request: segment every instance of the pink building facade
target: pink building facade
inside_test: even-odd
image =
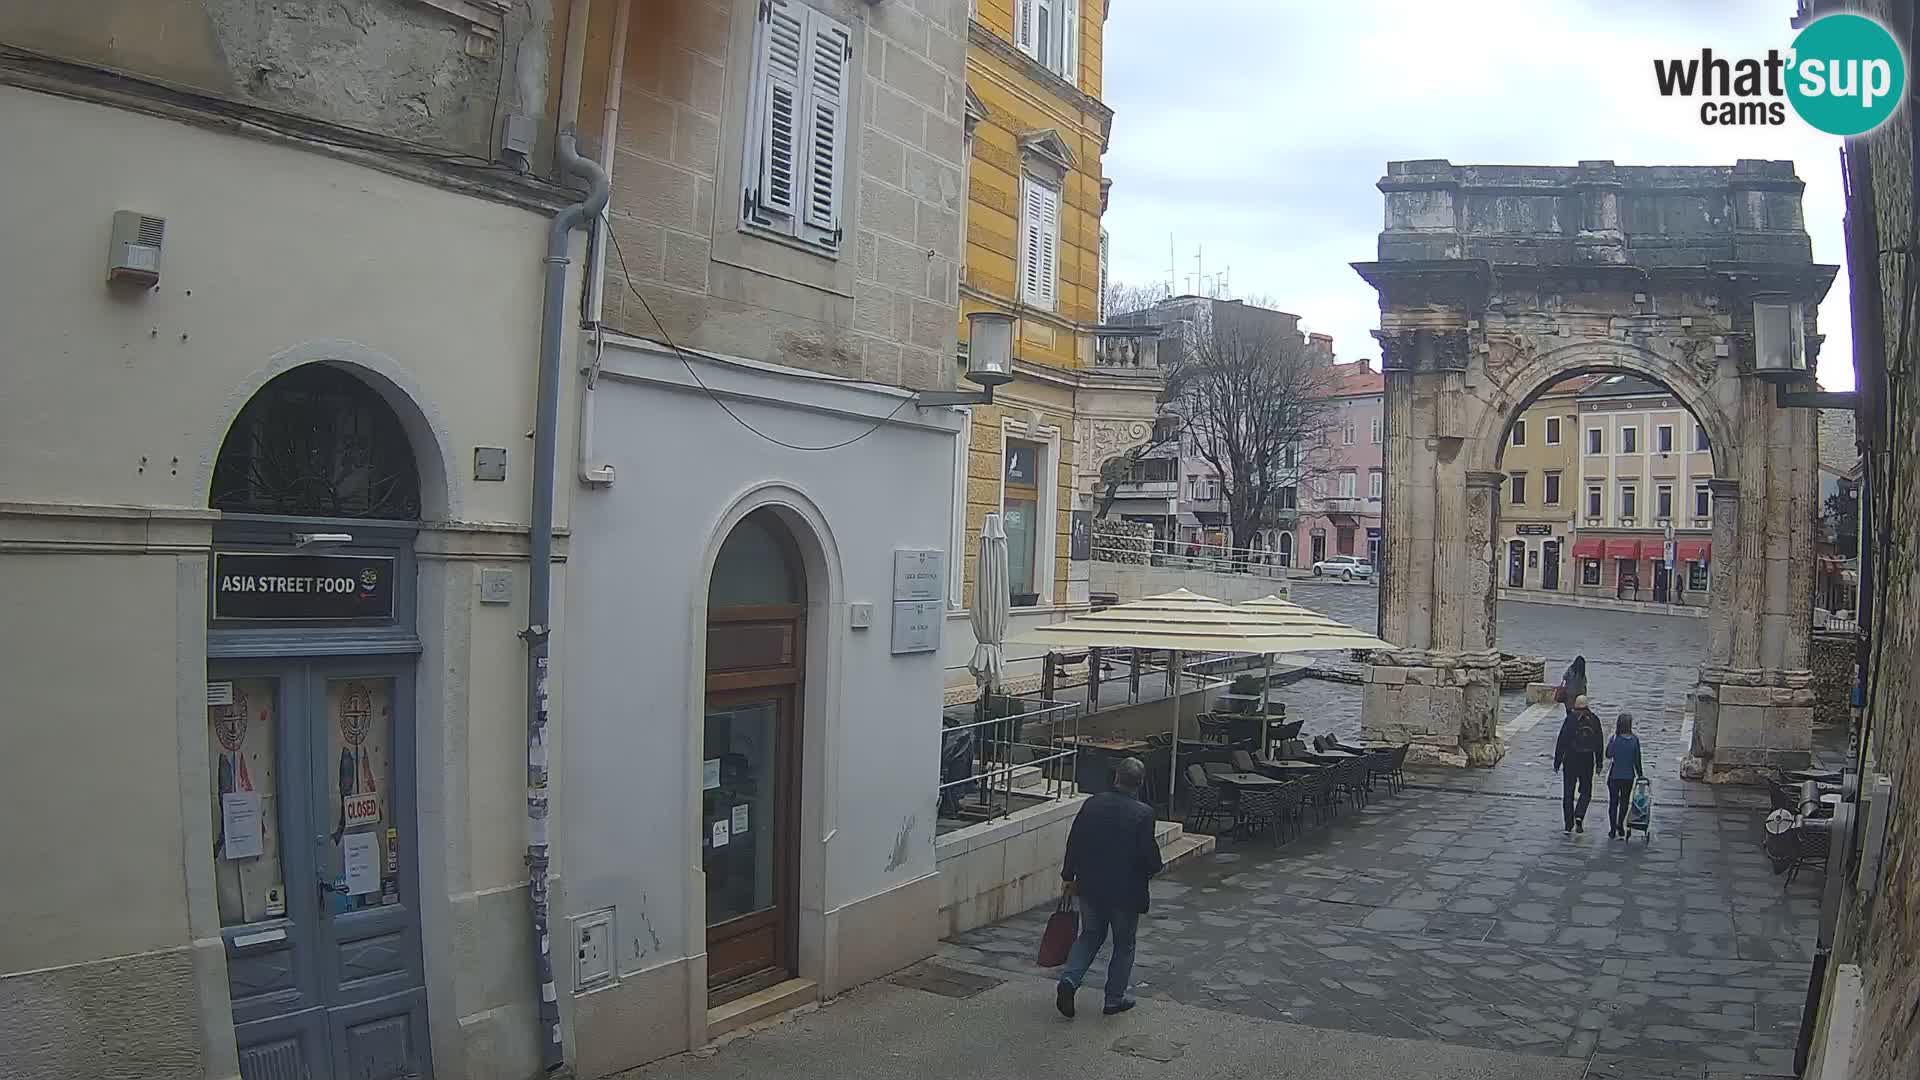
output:
[[[1324,445],[1302,448],[1302,475],[1296,489],[1298,520],[1290,534],[1282,529],[1275,539],[1278,551],[1286,563],[1304,569],[1333,554],[1358,555],[1377,565],[1382,523],[1381,511],[1384,488],[1384,385],[1382,376],[1363,360],[1334,366],[1338,379]]]

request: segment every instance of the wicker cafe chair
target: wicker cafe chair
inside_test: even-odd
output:
[[[1823,874],[1827,872],[1831,843],[1830,827],[1823,823],[1804,823],[1795,830],[1796,838],[1795,853],[1785,878],[1787,885],[1794,881],[1801,869],[1817,865]]]
[[[1405,773],[1405,764],[1411,745],[1407,743],[1396,748],[1393,752],[1393,759],[1391,775],[1395,791],[1404,791],[1407,781]]]
[[[1281,790],[1268,788],[1245,790],[1239,793],[1236,817],[1239,830],[1248,835],[1257,835],[1262,832],[1268,833],[1277,845],[1279,840],[1281,821],[1285,812]]]
[[[1231,818],[1231,813],[1222,791],[1211,783],[1206,773],[1196,763],[1187,767],[1186,773],[1188,805],[1184,827],[1190,831],[1203,831],[1201,825]]]
[[[1283,842],[1299,835],[1303,829],[1303,816],[1309,793],[1310,784],[1303,780],[1286,781],[1276,792],[1280,800],[1281,825],[1283,833]]]
[[[1198,726],[1200,733],[1200,741],[1208,743],[1227,744],[1230,740],[1231,722],[1226,716],[1209,713],[1201,713],[1198,718]]]
[[[1370,790],[1376,780],[1384,782],[1391,793],[1393,786],[1394,750],[1369,751],[1363,758],[1366,768],[1367,785]]]
[[[1259,773],[1258,764],[1250,752],[1244,749],[1235,748],[1231,753],[1232,764],[1236,770],[1245,773]]]
[[[1351,799],[1356,809],[1366,806],[1367,784],[1367,761],[1362,758],[1348,758],[1334,767],[1334,786],[1336,790],[1336,799],[1343,797]]]
[[[1316,824],[1325,825],[1337,812],[1335,784],[1335,768],[1322,766],[1310,778],[1301,782],[1304,787],[1304,803],[1313,809]]]

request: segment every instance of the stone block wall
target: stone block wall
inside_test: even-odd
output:
[[[1153,532],[1150,525],[1111,518],[1099,518],[1092,521],[1092,540],[1093,556],[1096,561],[1132,564],[1146,564],[1149,560]]]
[[[1810,659],[1814,682],[1814,723],[1844,725],[1850,720],[1850,703],[1855,655],[1854,635],[1815,633],[1811,644]]]
[[[1877,310],[1884,339],[1882,349],[1860,348],[1855,381],[1862,390],[1857,433],[1870,449],[1874,536],[1869,536],[1879,597],[1862,600],[1872,604],[1874,641],[1863,729],[1874,769],[1892,779],[1892,807],[1878,885],[1842,923],[1841,938],[1859,943],[1856,954],[1836,959],[1860,963],[1865,985],[1864,1005],[1848,1076],[1854,1080],[1906,1080],[1920,1074],[1920,898],[1920,712],[1912,704],[1920,698],[1920,592],[1920,396],[1910,375],[1886,378],[1895,357],[1911,357],[1920,346],[1920,321],[1909,312],[1911,260],[1875,256],[1874,252],[1914,245],[1915,188],[1913,110],[1910,105],[1850,149],[1850,171],[1871,181],[1873,203],[1869,217],[1877,233],[1852,278],[1854,288],[1870,288],[1871,270],[1878,270]],[[1867,0],[1858,7],[1892,26],[1894,9],[1911,7],[1888,0]]]

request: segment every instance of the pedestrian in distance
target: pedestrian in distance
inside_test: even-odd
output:
[[[1563,720],[1570,718],[1574,710],[1574,701],[1588,693],[1588,682],[1584,655],[1577,655],[1563,674],[1561,685],[1557,689],[1555,697],[1556,701],[1564,705]]]
[[[1567,833],[1584,832],[1584,817],[1591,803],[1594,781],[1602,765],[1604,746],[1600,719],[1589,707],[1587,698],[1583,695],[1573,699],[1556,742],[1552,767],[1562,775],[1564,829]]]
[[[1067,1018],[1075,1017],[1074,997],[1096,956],[1111,933],[1113,947],[1108,963],[1103,1014],[1112,1015],[1132,1009],[1137,1002],[1126,993],[1133,963],[1139,918],[1148,908],[1148,881],[1164,867],[1154,835],[1153,809],[1138,798],[1146,770],[1140,759],[1128,757],[1115,765],[1112,790],[1089,798],[1075,817],[1067,843],[1062,873],[1065,895],[1078,898],[1082,916],[1081,928],[1056,987],[1056,1009]]]
[[[1633,718],[1631,713],[1623,712],[1616,719],[1616,732],[1608,741],[1605,754],[1610,763],[1608,779],[1610,838],[1627,836],[1626,823],[1635,781],[1645,777],[1641,743],[1633,731]]]

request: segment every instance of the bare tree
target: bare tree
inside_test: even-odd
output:
[[[1117,317],[1148,309],[1169,298],[1171,293],[1165,282],[1137,285],[1112,280],[1104,288],[1102,309],[1105,319],[1110,321]]]
[[[1173,407],[1181,416],[1186,437],[1219,477],[1234,547],[1250,548],[1260,530],[1271,527],[1281,515],[1284,490],[1299,490],[1329,472],[1333,456],[1328,431],[1336,408],[1337,374],[1325,363],[1308,352],[1303,335],[1256,304],[1210,304],[1205,318],[1182,324],[1184,355]]]

